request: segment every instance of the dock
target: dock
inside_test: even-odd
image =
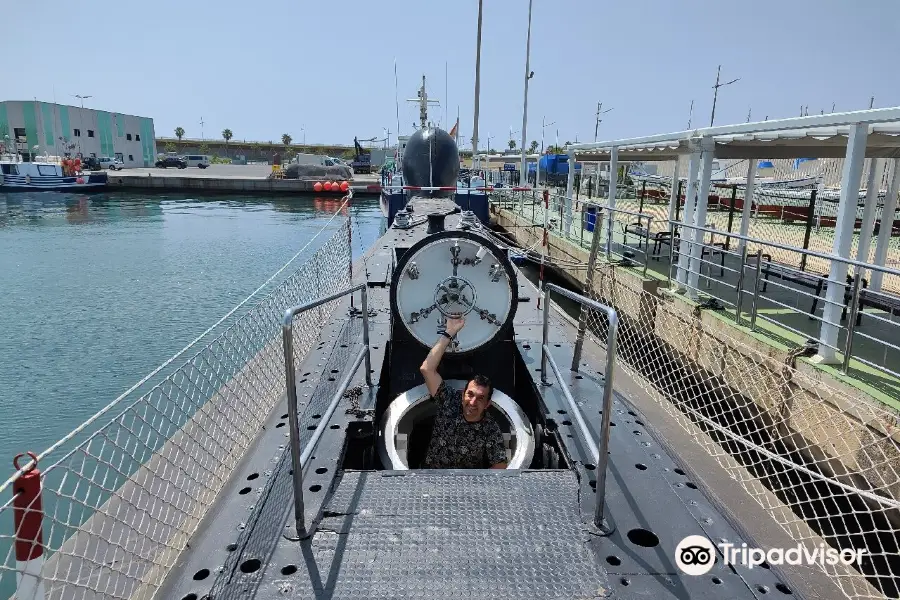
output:
[[[224,165],[214,164],[205,169],[193,168],[182,169],[140,168],[109,172],[109,187],[115,189],[178,192],[192,191],[197,192],[251,194],[309,194],[342,196],[342,192],[315,191],[314,186],[318,180],[275,179],[267,177],[272,171],[270,165],[262,164],[240,165]],[[379,175],[358,174],[349,183],[355,196],[378,195],[381,190]]]
[[[577,160],[609,164],[608,173],[618,173],[617,164],[644,161],[673,164],[653,195],[638,177],[616,178],[601,199],[579,195],[570,176],[565,190],[549,189],[492,196],[492,225],[544,274],[619,312],[618,364],[653,403],[688,431],[696,427],[693,437],[768,515],[766,521],[805,547],[863,548],[869,557],[847,572],[821,564],[824,574],[849,598],[899,597],[900,545],[900,359],[900,273],[894,244],[900,161],[888,153],[897,146],[892,123],[900,120],[900,108],[709,129],[573,146],[569,150],[570,174]],[[834,157],[845,150],[819,145],[817,127],[853,128],[864,133],[867,124],[871,132],[868,142],[848,143],[839,199],[831,221],[815,201],[822,188],[806,189],[802,202],[811,209],[799,218],[785,210],[766,210],[774,197],[771,190],[753,188],[755,156],[768,156],[777,146],[782,156]],[[742,133],[740,154],[749,161],[747,182],[728,188],[726,200],[711,184],[712,158],[735,158],[732,130]],[[581,311],[579,339],[601,341],[604,324],[597,314]],[[891,167],[883,209],[878,206],[877,175]],[[688,167],[688,181],[678,179],[678,163]],[[785,146],[801,136],[808,144],[800,148]],[[876,207],[881,210],[884,226],[876,228]],[[736,191],[749,201],[737,206]]]

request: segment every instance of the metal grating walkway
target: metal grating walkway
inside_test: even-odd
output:
[[[292,579],[292,598],[338,597],[383,598],[602,598],[609,594],[605,574],[599,569],[587,545],[588,534],[580,518],[578,506],[578,483],[573,471],[514,472],[467,471],[435,472],[345,472],[324,512],[316,533],[303,552],[310,575]]]

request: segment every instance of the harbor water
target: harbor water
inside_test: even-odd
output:
[[[12,457],[19,452],[44,450],[197,337],[261,285],[304,246],[326,224],[341,204],[337,198],[287,197],[248,198],[172,195],[150,197],[121,193],[90,195],[38,193],[0,195],[0,415],[0,458],[12,474]],[[376,199],[356,199],[347,208],[353,227],[353,256],[358,257],[379,236],[383,218]],[[327,231],[314,240],[299,259],[268,285],[275,286],[331,235]],[[346,217],[334,219],[328,228],[346,227]]]

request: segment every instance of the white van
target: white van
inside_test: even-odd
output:
[[[183,157],[188,167],[193,167],[195,166],[204,169],[208,167],[210,163],[208,156],[204,155],[187,155]]]
[[[335,164],[327,157],[322,155],[298,153],[290,161],[291,163],[305,165],[333,166]]]

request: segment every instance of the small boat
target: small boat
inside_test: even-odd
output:
[[[84,173],[70,162],[48,157],[39,158],[34,162],[0,159],[0,192],[41,191],[72,191],[81,192],[106,190],[108,174],[104,171]]]

